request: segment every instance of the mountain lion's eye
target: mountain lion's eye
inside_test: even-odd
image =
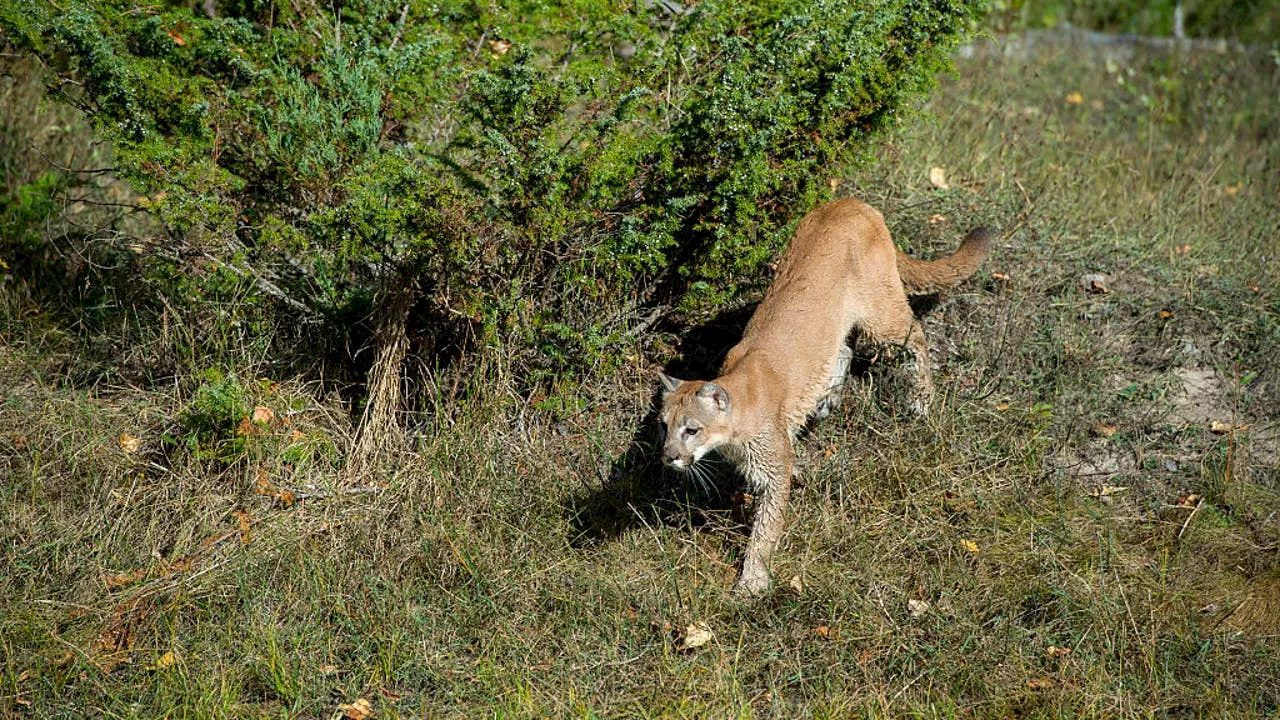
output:
[[[694,427],[685,427],[684,430],[684,434],[691,437],[697,434],[699,429]]]

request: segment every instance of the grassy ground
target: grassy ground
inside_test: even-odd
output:
[[[651,460],[652,357],[683,342],[686,360],[720,341],[713,328],[644,339],[627,371],[584,390],[573,413],[547,413],[548,402],[512,402],[493,366],[482,381],[441,375],[422,395],[462,409],[423,416],[410,459],[366,488],[336,483],[351,423],[340,399],[298,379],[269,377],[260,350],[230,343],[221,358],[186,357],[182,322],[89,341],[10,277],[0,295],[0,715],[7,717],[360,717],[366,706],[379,717],[1276,717],[1280,703],[1280,401],[1280,117],[1276,65],[1268,58],[1161,56],[1107,64],[1082,51],[1043,48],[1031,60],[967,59],[917,120],[876,150],[878,162],[840,185],[883,209],[900,244],[918,255],[946,250],[974,223],[998,224],[1004,236],[988,266],[928,316],[940,402],[927,422],[900,416],[891,375],[874,362],[852,382],[846,407],[802,440],[800,485],[777,561],[778,591],[753,607],[727,595],[744,542],[744,513],[730,478],[710,493],[661,476]],[[179,367],[182,382],[151,381],[90,360],[94,342],[136,367],[148,358]],[[713,631],[711,642],[682,652],[679,637],[695,621]],[[947,190],[929,184],[932,167],[945,170]]]

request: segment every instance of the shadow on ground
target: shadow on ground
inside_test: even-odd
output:
[[[692,477],[665,469],[659,459],[658,414],[661,403],[661,394],[655,377],[654,389],[643,418],[637,426],[627,451],[613,461],[607,478],[600,486],[585,488],[567,503],[566,509],[571,525],[571,544],[576,547],[590,547],[616,538],[634,527],[675,524],[703,527],[714,517],[723,517],[735,510],[734,491],[739,481],[735,473],[724,464],[712,464],[709,482],[700,483]],[[738,342],[756,304],[750,304],[726,312],[705,323],[688,328],[674,327],[665,328],[681,337],[679,358],[665,366],[665,373],[685,379],[714,377],[728,350]]]

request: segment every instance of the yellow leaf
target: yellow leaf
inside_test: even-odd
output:
[[[676,649],[680,651],[687,651],[692,650],[707,644],[715,637],[710,628],[704,623],[699,622],[688,625],[681,637],[676,640]]]
[[[793,575],[789,582],[790,587],[798,593],[803,593],[804,587],[802,579],[799,575]]]
[[[180,656],[176,653],[172,651],[166,651],[163,655],[156,659],[151,668],[156,670],[169,668],[176,664],[180,661]]]
[[[1222,189],[1224,193],[1229,196],[1233,196],[1239,193],[1242,188],[1242,183],[1237,183],[1235,184],[1226,186]]]
[[[999,281],[1006,282],[1010,282],[1010,277],[1008,274],[1000,272],[992,272],[992,278]]]
[[[1230,433],[1234,431],[1244,431],[1249,429],[1250,425],[1233,425],[1232,423],[1213,420],[1210,424],[1210,431],[1215,434],[1222,435]]]
[[[940,214],[936,214],[931,215],[929,219],[929,223],[934,225],[946,222],[947,220],[946,216]]]
[[[963,538],[960,542],[961,547],[970,554],[977,555],[980,553],[980,547],[974,542]]]
[[[367,720],[374,715],[372,707],[369,701],[363,698],[360,698],[349,704],[340,704],[339,709],[346,720]]]
[[[1071,648],[1050,645],[1046,650],[1045,657],[1054,658],[1060,658],[1068,655],[1072,652]]]
[[[511,48],[512,44],[510,41],[502,40],[491,40],[487,42],[490,49],[493,53],[499,56],[505,55]]]
[[[126,432],[120,434],[118,439],[121,449],[125,452],[131,454],[137,452],[140,447],[141,439]]]
[[[930,608],[929,602],[917,599],[909,599],[907,604],[910,616],[913,618],[918,618],[924,616]],[[978,552],[975,544],[974,549],[970,552]]]
[[[2,259],[4,258],[0,258],[0,270],[7,270],[9,269],[9,265]]]
[[[1100,485],[1092,492],[1089,495],[1096,498],[1108,498],[1120,492],[1126,491],[1129,488],[1121,486]]]
[[[813,628],[813,634],[824,639],[830,638],[831,634],[831,628],[826,625],[821,625]]]
[[[1077,92],[1072,92],[1067,95],[1065,99],[1067,104],[1072,105],[1079,105],[1083,103],[1083,97],[1081,93]]]
[[[939,189],[948,189],[949,185],[946,178],[946,174],[944,169],[940,167],[932,167],[929,172],[929,180],[932,185]]]

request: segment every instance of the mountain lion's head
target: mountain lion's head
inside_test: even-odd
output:
[[[688,469],[710,451],[727,442],[732,435],[729,420],[730,398],[722,387],[712,382],[683,381],[660,373],[663,386],[663,400],[660,422],[663,450],[662,458],[665,465],[682,471]]]

